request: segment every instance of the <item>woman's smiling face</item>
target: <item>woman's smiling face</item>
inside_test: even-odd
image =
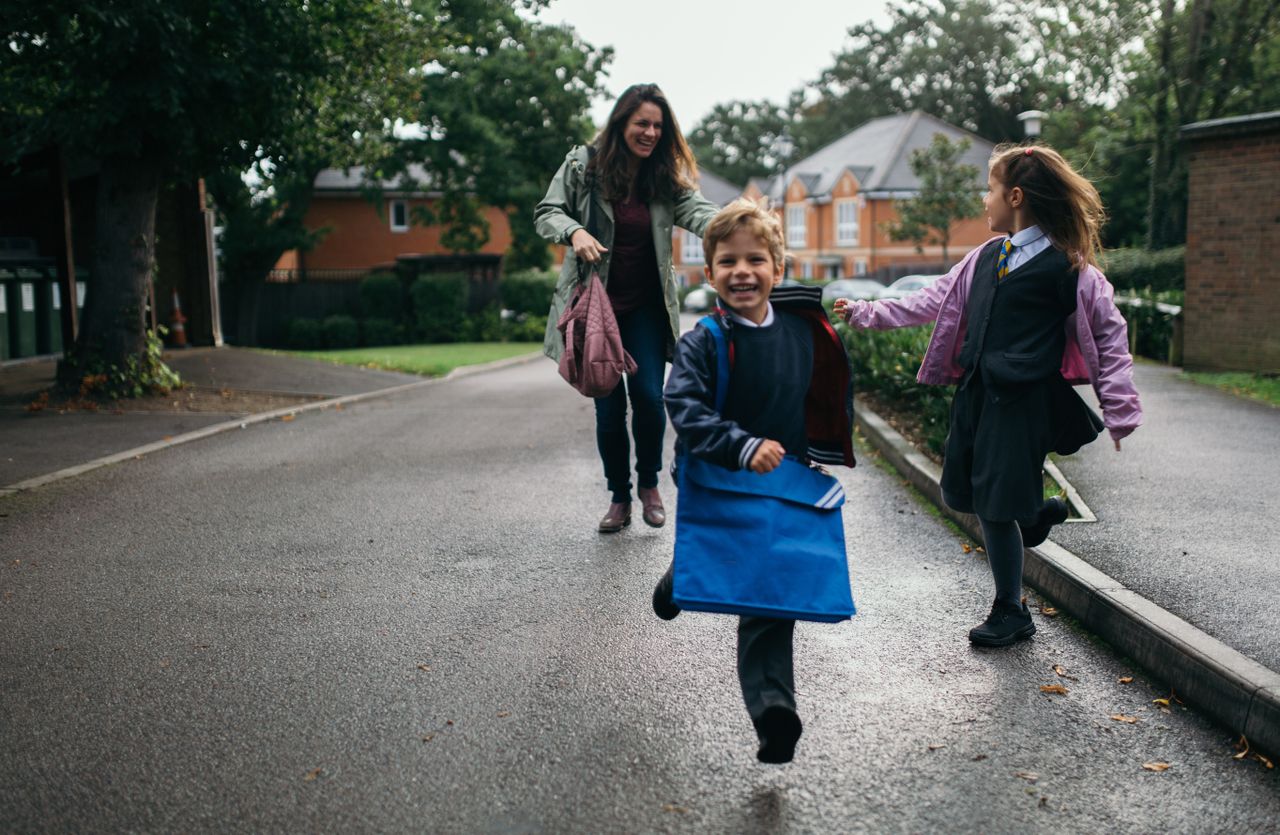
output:
[[[647,159],[655,150],[661,138],[664,125],[662,110],[653,102],[643,102],[631,115],[624,130],[624,141],[631,154],[641,160]]]

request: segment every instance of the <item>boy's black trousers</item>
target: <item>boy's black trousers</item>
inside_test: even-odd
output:
[[[751,720],[758,730],[761,716],[768,707],[780,706],[796,711],[793,663],[793,636],[795,621],[743,616],[739,620],[738,635],[738,674],[745,704]]]

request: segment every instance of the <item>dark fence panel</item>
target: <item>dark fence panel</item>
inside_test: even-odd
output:
[[[246,282],[223,285],[223,325],[228,343],[244,346],[283,347],[286,342],[288,322],[296,318],[323,319],[334,314],[346,314],[358,318],[361,314],[358,281],[309,281],[296,283],[262,282]]]

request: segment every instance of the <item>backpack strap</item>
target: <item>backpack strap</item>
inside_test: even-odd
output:
[[[715,398],[715,412],[722,414],[726,397],[732,363],[732,348],[727,339],[725,333],[716,316],[709,314],[699,320],[699,324],[707,329],[711,334],[714,340],[716,348],[717,368]]]

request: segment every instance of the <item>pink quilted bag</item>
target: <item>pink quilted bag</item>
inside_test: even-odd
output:
[[[557,326],[563,339],[564,349],[559,364],[559,373],[571,386],[585,396],[595,398],[609,395],[620,382],[623,373],[632,374],[637,370],[636,362],[623,347],[618,324],[604,286],[596,272],[592,271],[590,277],[579,290],[558,321]]]

